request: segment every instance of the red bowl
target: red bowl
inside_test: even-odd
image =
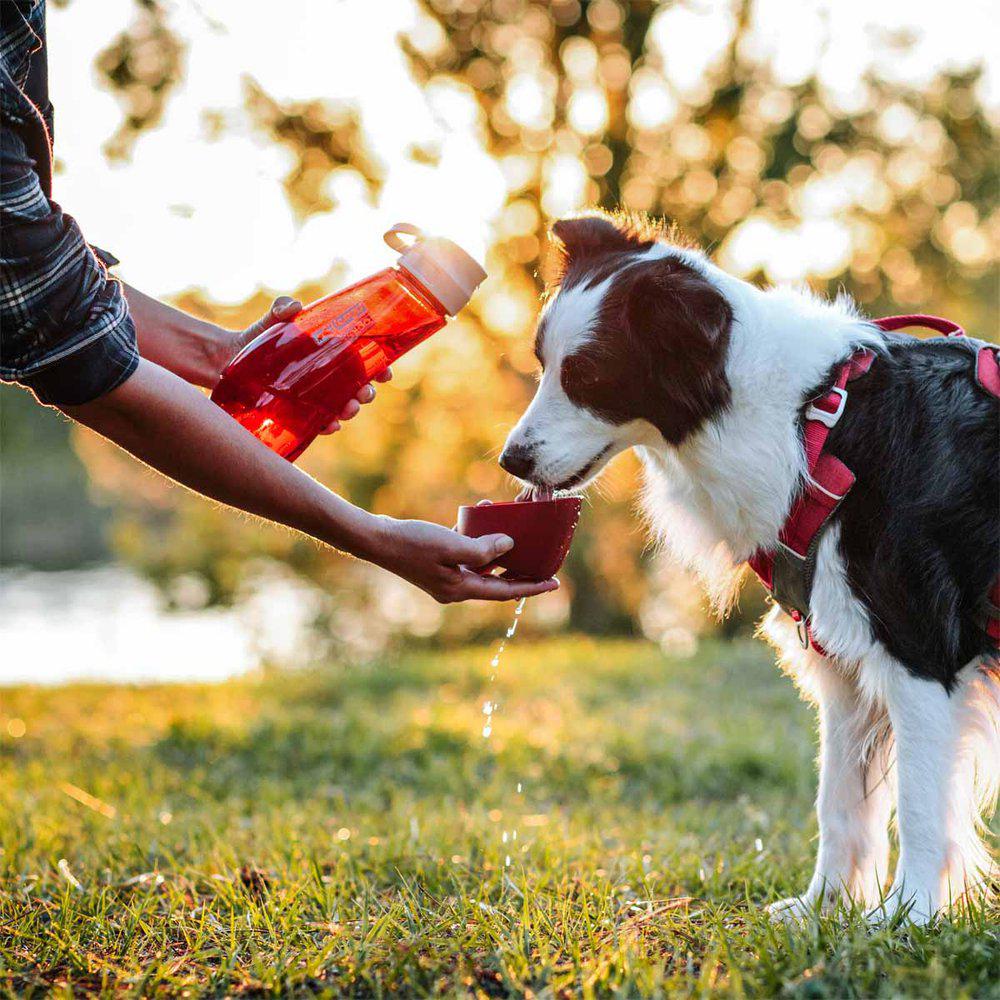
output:
[[[581,497],[567,496],[549,500],[505,502],[459,507],[457,530],[470,538],[499,533],[509,535],[514,541],[514,547],[496,561],[510,576],[530,581],[547,580],[559,570],[568,552],[581,510]]]

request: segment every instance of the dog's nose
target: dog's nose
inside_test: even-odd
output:
[[[500,455],[499,463],[505,471],[520,479],[526,479],[531,475],[535,464],[533,455],[530,449],[522,445],[508,445]]]

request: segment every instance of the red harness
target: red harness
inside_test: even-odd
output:
[[[811,401],[805,411],[803,437],[808,474],[804,488],[795,500],[779,535],[778,546],[770,550],[759,550],[747,561],[774,600],[795,620],[804,649],[811,646],[822,655],[827,655],[811,634],[809,604],[818,545],[825,526],[855,483],[855,475],[838,458],[824,450],[828,436],[844,412],[848,397],[848,384],[868,372],[876,357],[871,350],[861,349],[839,368],[835,382],[826,392]],[[887,332],[913,326],[925,327],[947,336],[965,336],[964,329],[949,320],[927,315],[902,315],[876,320],[875,325]],[[997,348],[984,344],[976,354],[975,375],[977,383],[987,392],[1000,400],[1000,362]],[[1000,649],[1000,579],[998,575],[984,602],[979,622]]]

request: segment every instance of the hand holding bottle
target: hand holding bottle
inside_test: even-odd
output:
[[[262,330],[228,363],[212,393],[212,399],[277,454],[293,462],[322,430],[336,422],[354,399],[371,398],[365,387],[384,373],[390,364],[442,328],[465,305],[486,273],[470,256],[449,240],[426,236],[412,225],[399,223],[385,234],[385,241],[400,254],[397,264],[317,301]]]
[[[239,352],[260,335],[276,324],[290,321],[303,310],[302,302],[287,296],[279,296],[272,304],[267,313],[244,330],[234,332],[226,341],[220,353],[217,374],[213,388],[222,372]],[[319,434],[331,434],[340,430],[343,422],[353,419],[360,411],[362,405],[372,402],[376,395],[375,386],[370,382],[362,385],[354,397],[348,400],[340,414],[321,430]],[[386,383],[392,379],[391,367],[373,376],[373,382]]]

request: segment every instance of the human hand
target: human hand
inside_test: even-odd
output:
[[[229,333],[229,340],[225,343],[219,368],[219,374],[240,351],[262,333],[278,323],[291,321],[303,309],[302,302],[287,296],[281,296],[275,299],[267,313],[244,330]],[[375,398],[376,392],[375,386],[370,383],[361,387],[355,397],[347,402],[342,411],[321,433],[328,434],[333,433],[341,429],[342,422],[352,419],[359,413],[362,405],[369,403]],[[389,382],[392,377],[391,369],[387,369],[374,380],[381,383]]]
[[[517,581],[489,574],[488,570],[497,558],[512,548],[514,540],[501,534],[470,538],[437,524],[422,521],[382,518],[381,530],[372,552],[366,554],[367,558],[417,586],[444,604],[474,599],[494,601],[516,600],[555,590],[560,585],[555,578],[538,582]]]

